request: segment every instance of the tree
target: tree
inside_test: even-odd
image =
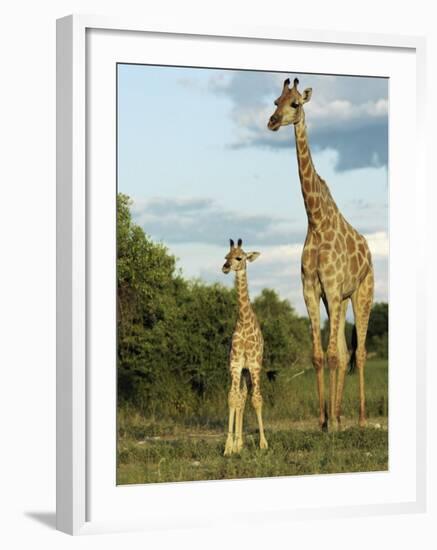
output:
[[[353,349],[352,348],[352,341],[354,328],[354,324],[346,320],[345,325],[345,331],[346,343],[349,350]],[[321,330],[322,343],[323,349],[327,349],[329,338],[329,319],[325,319],[323,326]]]
[[[261,295],[254,299],[253,306],[259,320],[264,339],[264,367],[270,379],[275,379],[280,370],[290,368],[299,361],[307,361],[310,348],[310,341],[309,324],[307,319],[299,317],[291,305],[287,300],[281,300],[274,290],[263,289]]]
[[[373,353],[382,358],[388,358],[388,332],[389,310],[388,304],[382,302],[380,303],[375,303],[372,308],[369,321],[367,336],[367,345],[368,351]]]
[[[388,333],[388,320],[389,316],[388,305],[389,304],[381,302],[382,303],[375,303],[372,308],[369,320],[368,331],[368,336],[371,340],[375,335],[381,336]]]
[[[163,245],[153,243],[145,234],[142,228],[133,223],[129,209],[130,198],[120,193],[117,198],[117,321],[118,343],[118,388],[120,398],[129,398],[138,392],[139,387],[150,386],[160,373],[157,362],[165,348],[165,342],[162,338],[162,334],[165,330],[163,323],[173,302],[176,289],[184,283],[175,274],[175,258],[171,256]]]
[[[230,343],[236,318],[237,309],[235,292],[219,284],[207,285],[199,281],[192,281],[187,286],[184,293],[178,296],[178,315],[173,331],[173,336],[177,350],[174,359],[180,373],[196,394],[203,398],[213,394],[217,389],[225,386],[228,378],[228,363]]]
[[[368,352],[372,353],[379,357],[384,358],[388,357],[388,303],[375,303],[372,308],[370,315],[366,340],[366,345]],[[346,321],[345,328],[347,346],[349,350],[352,350],[354,343],[354,324]],[[325,350],[327,348],[329,336],[329,320],[326,319],[322,328],[322,343]]]
[[[124,323],[140,322],[145,326],[153,326],[162,316],[163,309],[165,305],[162,301],[166,295],[172,296],[174,285],[175,259],[163,245],[153,243],[145,234],[142,228],[132,222],[131,215],[129,209],[130,199],[125,195],[119,193],[117,203],[117,277],[118,299],[118,318],[123,332]]]

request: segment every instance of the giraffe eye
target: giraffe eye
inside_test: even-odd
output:
[[[238,261],[241,261],[243,259],[240,257],[236,257],[237,262]]]
[[[296,102],[292,102],[291,105],[293,108],[298,108],[299,106],[300,105]]]

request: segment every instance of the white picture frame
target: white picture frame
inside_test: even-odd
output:
[[[291,482],[287,479],[156,485],[152,487],[124,488],[114,498],[113,491],[102,488],[108,477],[95,482],[99,470],[107,472],[115,458],[92,450],[94,437],[106,437],[107,443],[114,425],[115,409],[106,434],[100,416],[92,412],[95,400],[92,365],[98,364],[95,358],[102,350],[97,343],[100,335],[93,329],[98,302],[94,303],[95,277],[91,257],[96,238],[101,240],[94,222],[96,215],[92,187],[95,151],[89,125],[93,102],[89,86],[99,66],[89,56],[102,49],[109,68],[120,55],[120,61],[129,62],[133,46],[146,36],[165,46],[165,64],[179,64],[183,53],[177,40],[210,40],[212,54],[217,54],[216,42],[220,40],[232,52],[233,44],[269,46],[311,45],[315,48],[341,48],[345,51],[392,53],[410,60],[404,64],[415,93],[413,129],[416,136],[415,162],[411,168],[416,196],[425,193],[423,107],[425,71],[425,40],[419,37],[372,35],[263,28],[179,28],[150,26],[146,23],[101,17],[74,15],[58,20],[57,25],[57,528],[67,533],[76,534],[132,529],[149,529],[166,526],[204,526],[218,523],[222,519],[218,513],[213,517],[202,516],[201,508],[223,502],[231,495],[232,500],[243,494],[249,506],[244,513],[245,519],[299,519],[423,512],[426,508],[426,459],[425,340],[425,290],[414,282],[415,292],[406,306],[415,319],[415,343],[403,352],[405,362],[412,357],[415,362],[414,422],[403,428],[414,444],[409,465],[410,487],[400,487],[408,497],[402,498],[393,492],[386,501],[352,499],[348,505],[340,501],[329,507],[322,499],[317,506],[287,504],[284,500],[272,507],[253,498],[261,490],[270,496]],[[294,478],[293,493],[314,490],[315,484],[340,494],[354,480],[333,476],[313,476],[313,480]],[[423,247],[412,235],[416,263],[403,274],[412,280],[425,271]],[[391,202],[391,215],[401,224],[409,197]],[[98,215],[116,222],[111,202],[103,202]],[[114,136],[110,131],[101,146],[102,153],[109,151]],[[361,478],[361,485],[384,484],[383,478]],[[102,407],[109,407],[113,398],[113,385],[108,381],[109,390]],[[109,502],[112,498],[119,499],[120,505],[105,509],[95,503]],[[426,221],[416,209],[414,220],[417,232]],[[180,512],[180,501],[187,492],[195,497]],[[93,31],[106,36],[104,45],[93,39]],[[117,36],[130,37],[125,49],[117,42]],[[115,164],[108,161],[107,171],[115,177]],[[99,74],[100,85],[105,86],[108,72]],[[402,428],[394,423],[394,442]],[[397,292],[396,280],[390,279],[391,292]],[[114,288],[112,279],[104,289],[110,294]],[[90,515],[90,508],[99,506],[102,512]],[[129,515],[129,501],[139,513]],[[393,408],[402,406],[395,396]],[[98,125],[98,116],[93,122],[93,133]],[[391,133],[390,156],[395,136]],[[113,241],[109,240],[108,250],[114,250]],[[153,499],[153,507],[143,507]],[[203,504],[196,510],[196,499]],[[390,491],[400,480],[394,479]],[[169,501],[177,503],[172,511]],[[107,329],[113,320],[109,315]],[[107,451],[105,444],[98,446]]]

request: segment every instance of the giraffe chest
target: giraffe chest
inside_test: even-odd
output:
[[[257,353],[263,349],[263,337],[257,320],[254,319],[249,322],[244,322],[238,321],[233,334],[232,341],[232,350],[234,355],[249,355],[253,352]]]

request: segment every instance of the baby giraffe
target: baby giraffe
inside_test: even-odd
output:
[[[263,352],[263,338],[257,318],[251,306],[248,291],[246,268],[247,261],[252,262],[259,256],[260,252],[252,252],[246,253],[242,248],[242,239],[238,240],[237,247],[231,238],[229,252],[225,257],[226,261],[223,266],[222,271],[226,274],[231,271],[235,271],[239,310],[238,319],[233,334],[230,355],[231,386],[228,399],[229,407],[229,418],[228,431],[224,455],[240,452],[243,446],[243,415],[248,391],[245,374],[249,373],[252,390],[252,403],[257,416],[260,438],[260,449],[267,449],[268,445],[264,433],[262,417],[262,398],[260,390],[260,374],[262,366]]]

